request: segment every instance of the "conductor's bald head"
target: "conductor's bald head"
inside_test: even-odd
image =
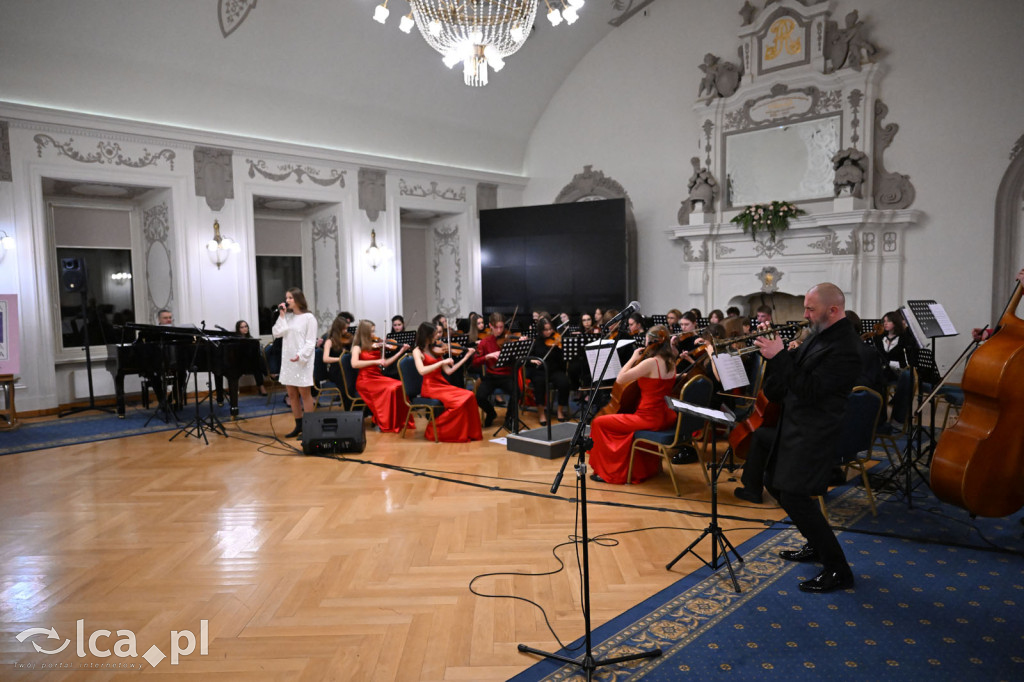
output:
[[[845,296],[840,288],[833,283],[825,282],[814,286],[805,294],[804,307],[804,318],[809,321],[812,332],[819,333],[841,319],[845,318]]]

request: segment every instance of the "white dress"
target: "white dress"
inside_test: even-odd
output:
[[[313,386],[314,357],[318,326],[315,316],[308,312],[296,315],[288,312],[283,318],[279,316],[272,329],[272,333],[275,338],[283,337],[281,369],[279,379],[281,384],[295,386]],[[297,356],[299,360],[295,362],[290,361]]]

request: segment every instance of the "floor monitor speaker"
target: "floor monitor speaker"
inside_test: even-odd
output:
[[[366,443],[364,415],[361,411],[326,411],[320,412],[304,413],[303,418],[302,443],[304,453],[313,455],[328,454],[360,453],[364,451]]]

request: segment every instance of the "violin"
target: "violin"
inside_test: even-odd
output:
[[[550,337],[544,339],[544,345],[549,348],[553,346],[562,347],[562,337],[560,333],[556,332]]]
[[[884,328],[884,323],[880,321],[875,324],[872,331],[865,333],[861,335],[861,339],[864,340],[874,339],[881,336],[885,333]]]

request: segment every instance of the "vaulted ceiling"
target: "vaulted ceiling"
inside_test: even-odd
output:
[[[409,36],[398,30],[398,18],[409,10],[405,0],[390,0],[391,18],[384,27],[371,19],[377,0],[264,0],[0,0],[0,100],[312,145],[351,152],[520,174],[524,149],[535,124],[562,82],[587,52],[621,22],[654,0],[588,0],[576,24],[552,27],[543,16],[543,2],[530,40],[483,89],[464,86],[459,70],[449,71],[415,30]],[[226,19],[218,11],[228,5],[249,11]]]

